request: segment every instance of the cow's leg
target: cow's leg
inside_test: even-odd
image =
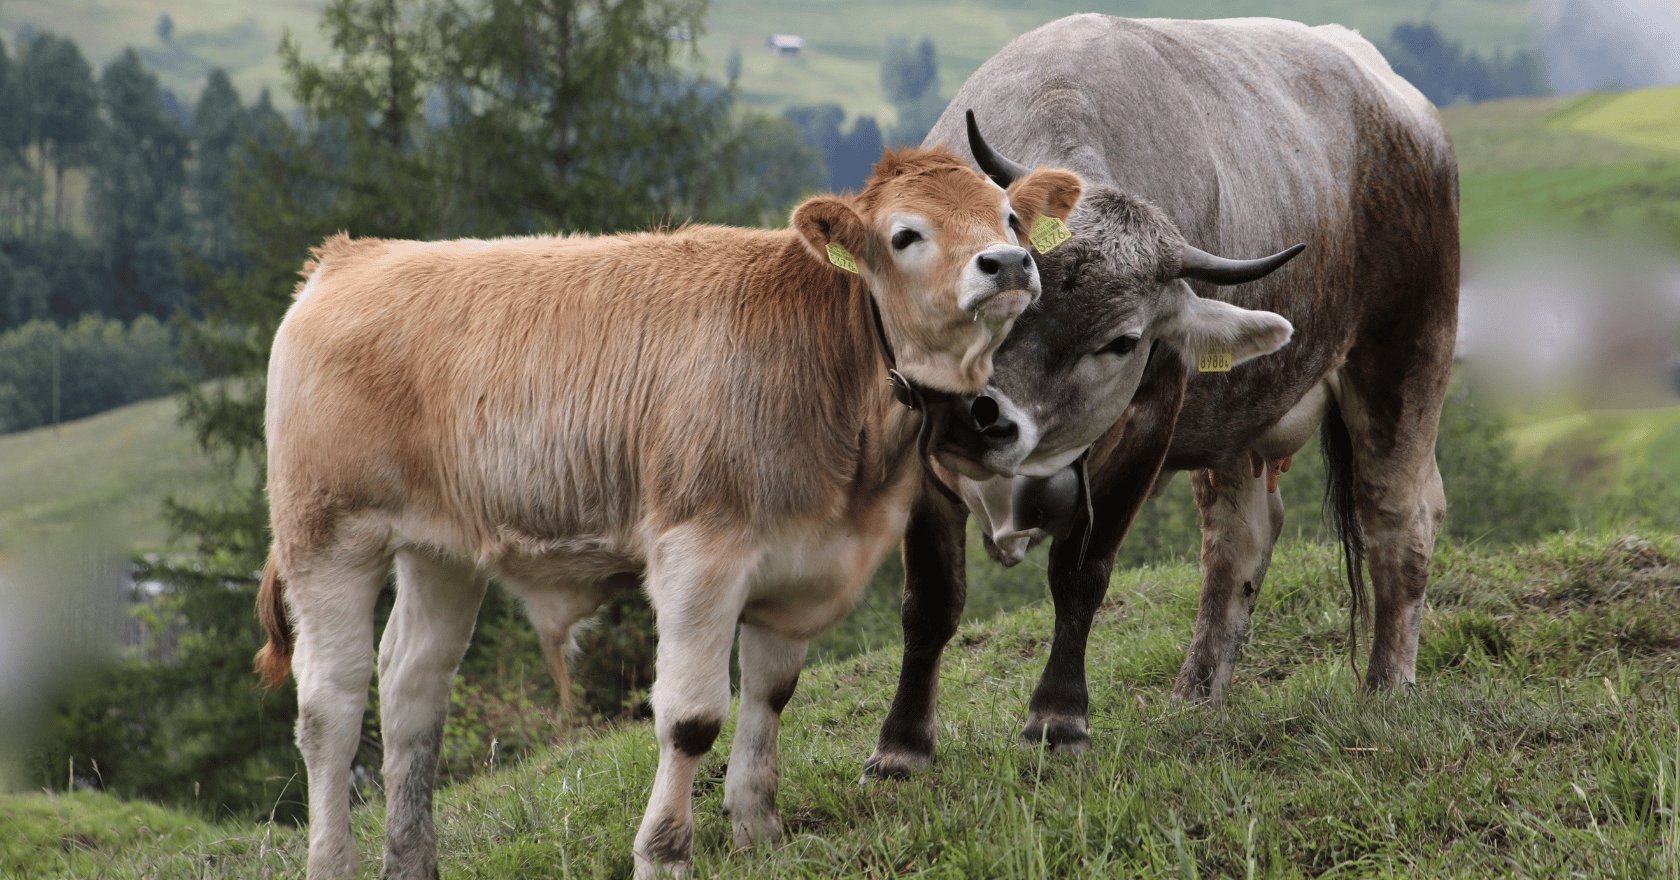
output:
[[[396,600],[381,641],[378,663],[386,797],[386,843],[383,876],[389,880],[430,880],[439,876],[432,813],[432,795],[452,679],[469,642],[488,579],[469,562],[440,558],[419,550],[406,549],[398,553]]]
[[[904,653],[896,694],[880,733],[877,748],[864,766],[865,777],[902,778],[927,767],[934,755],[936,736],[936,699],[941,654],[960,621],[966,597],[965,550],[966,510],[932,489],[926,489],[911,513],[903,548],[905,584],[901,613]]]
[[[312,880],[355,876],[357,858],[349,821],[351,768],[358,746],[374,661],[373,609],[391,563],[380,537],[360,542],[344,542],[329,552],[286,553],[287,600],[295,622],[294,672],[296,676],[299,708],[295,738],[306,765],[308,791],[309,841],[307,876]]]
[[[1359,399],[1358,392],[1344,383],[1341,402],[1352,447],[1353,503],[1364,545],[1372,592],[1372,642],[1365,684],[1373,690],[1389,690],[1415,683],[1419,633],[1435,537],[1445,513],[1445,502],[1433,447],[1440,412],[1438,399],[1426,413],[1423,406],[1415,407],[1404,427],[1387,424]]]
[[[1091,484],[1093,512],[1088,547],[1081,561],[1079,539],[1057,540],[1051,547],[1049,579],[1056,617],[1050,654],[1030,701],[1028,719],[1021,738],[1028,744],[1044,742],[1056,749],[1078,753],[1089,747],[1088,691],[1085,662],[1088,639],[1095,616],[1109,584],[1115,556],[1139,509],[1156,485],[1183,399],[1184,375],[1172,357],[1151,358],[1139,392],[1125,416],[1092,451]],[[1125,447],[1114,442],[1123,437]]]
[[[1332,389],[1336,404],[1326,418],[1327,447],[1343,445],[1345,454],[1327,456],[1334,480],[1338,466],[1347,491],[1341,502],[1352,506],[1366,554],[1372,592],[1373,632],[1365,685],[1375,690],[1388,690],[1415,683],[1419,632],[1435,536],[1446,511],[1434,449],[1449,373],[1453,335],[1448,324],[1442,332],[1410,332],[1396,337],[1407,341],[1406,346],[1381,348],[1377,342],[1355,351]]]
[[[1392,494],[1404,499],[1397,504],[1411,504],[1411,515],[1390,518],[1383,504],[1360,505],[1361,524],[1369,537],[1368,560],[1374,595],[1372,646],[1366,680],[1367,687],[1378,690],[1388,690],[1415,683],[1422,612],[1434,542],[1445,516],[1445,502],[1439,471],[1431,453],[1417,482],[1416,494],[1399,489]]]
[[[735,542],[705,541],[686,536],[666,539],[649,570],[648,590],[656,617],[659,637],[651,699],[660,756],[647,809],[635,840],[634,857],[638,878],[685,873],[691,860],[694,826],[691,792],[696,769],[720,731],[730,705],[729,660],[736,624],[744,605],[746,575],[751,562]]]
[[[776,807],[778,777],[777,748],[780,714],[794,692],[806,653],[807,642],[784,637],[773,630],[744,622],[740,629],[740,704],[736,732],[730,754],[725,789],[724,808],[732,823],[734,844],[741,847],[776,842],[780,837],[780,825]]]
[[[1031,697],[1028,718],[1021,736],[1025,744],[1045,743],[1058,752],[1083,753],[1089,746],[1088,694],[1085,659],[1090,630],[1110,579],[1114,556],[1125,527],[1121,528],[1108,547],[1094,535],[1084,565],[1078,565],[1078,540],[1056,540],[1051,551],[1050,584],[1055,610],[1053,641],[1045,669]],[[1097,530],[1108,531],[1099,517]]]
[[[1283,525],[1283,507],[1280,492],[1269,491],[1264,465],[1257,476],[1247,456],[1238,462],[1218,470],[1198,470],[1191,476],[1195,499],[1200,512],[1202,541],[1201,558],[1203,578],[1199,609],[1192,642],[1172,692],[1177,699],[1218,704],[1224,701],[1236,657],[1247,636],[1251,613],[1269,566],[1272,550]]]

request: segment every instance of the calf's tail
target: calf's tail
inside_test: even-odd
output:
[[[1351,596],[1351,610],[1348,622],[1349,659],[1357,675],[1358,669],[1358,639],[1360,630],[1368,623],[1368,596],[1364,577],[1365,543],[1355,507],[1355,468],[1351,436],[1335,395],[1331,393],[1321,432],[1321,449],[1327,472],[1326,491],[1324,505],[1340,544]]]
[[[256,653],[254,667],[264,689],[278,688],[290,674],[294,642],[294,634],[284,601],[285,582],[279,573],[272,551],[264,567],[257,600],[258,617],[267,634],[267,643]]]

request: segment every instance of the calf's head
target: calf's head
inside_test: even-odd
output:
[[[1038,269],[1020,240],[1041,215],[1067,219],[1078,201],[1082,182],[1070,172],[1048,169],[1027,173],[1004,188],[972,170],[964,161],[942,149],[907,149],[887,152],[857,196],[823,195],[808,200],[795,209],[790,222],[812,254],[828,263],[835,254],[830,245],[840,246],[839,261],[852,260],[879,306],[884,328],[897,360],[897,368],[913,382],[935,390],[963,394],[980,392],[992,372],[992,355],[1016,318],[1040,297]]]
[[[1120,419],[1137,391],[1151,357],[1177,358],[1190,370],[1202,356],[1228,357],[1231,367],[1277,350],[1289,341],[1294,328],[1283,316],[1197,296],[1187,282],[1194,279],[1224,285],[1255,281],[1280,268],[1302,250],[1301,244],[1260,260],[1229,260],[1189,246],[1174,223],[1152,204],[1108,187],[1091,187],[1072,216],[1073,239],[1038,257],[1044,295],[1039,305],[1024,316],[996,354],[994,375],[987,391],[1019,430],[1013,444],[984,443],[961,417],[947,418],[939,457],[963,475],[956,486],[983,521],[1002,561],[1017,561],[1038,528],[1067,527],[1070,516],[1055,506],[1080,503],[1067,470]],[[981,139],[970,118],[970,142],[979,163],[1001,184],[1028,171],[994,152]],[[996,473],[1020,473],[1014,482],[987,478]],[[1023,509],[1022,498],[1031,497],[1037,510]]]

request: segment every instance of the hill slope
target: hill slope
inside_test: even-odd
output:
[[[1574,226],[1584,223],[1662,240],[1680,250],[1680,88],[1659,88],[1620,93],[1501,101],[1445,109],[1443,116],[1457,148],[1462,180],[1461,227],[1466,244],[1474,246],[1500,236],[1539,227]]]
[[[185,429],[177,423],[178,406],[171,398],[138,403],[63,425],[57,433],[50,427],[0,436],[0,547],[16,553],[16,549],[43,538],[97,539],[121,549],[161,544],[169,534],[161,515],[161,502],[169,493],[187,493],[212,473],[215,466],[205,458]]]
[[[1428,20],[1470,48],[1483,50],[1532,48],[1536,41],[1528,0],[1460,0],[1449,5],[1425,0],[1385,0],[1355,4],[1323,0],[1131,0],[1097,5],[1069,0],[1026,5],[1006,0],[904,4],[881,0],[805,0],[795,3],[760,0],[712,0],[697,64],[721,81],[730,49],[739,48],[743,57],[742,89],[749,101],[778,110],[791,103],[839,102],[851,112],[890,118],[893,112],[880,91],[878,69],[886,37],[933,38],[939,47],[944,94],[950,94],[978,65],[1013,37],[1040,24],[1071,13],[1093,11],[1125,16],[1210,18],[1260,15],[1345,24],[1380,40],[1400,21]],[[209,0],[56,0],[0,4],[0,30],[13,36],[25,25],[73,35],[98,67],[132,44],[178,95],[195,99],[211,66],[227,68],[248,99],[263,85],[276,90],[276,100],[289,105],[274,49],[287,28],[312,52],[324,50],[316,26],[324,0],[282,0],[266,3],[226,3]],[[773,32],[805,36],[806,49],[799,58],[776,59],[764,45]],[[176,27],[170,41],[160,40],[153,27],[167,13]]]
[[[1260,604],[1229,709],[1215,710],[1173,704],[1167,696],[1195,606],[1195,569],[1183,566],[1132,571],[1116,579],[1091,646],[1094,750],[1080,757],[1050,755],[1014,744],[1026,698],[1044,656],[1052,615],[1041,605],[963,630],[946,657],[941,698],[940,758],[928,773],[907,783],[856,783],[890,696],[897,656],[883,651],[809,671],[788,710],[782,737],[781,809],[789,839],[774,851],[732,852],[721,804],[722,747],[708,760],[699,782],[697,875],[734,877],[935,876],[1003,877],[1381,874],[1412,876],[1560,875],[1673,876],[1680,864],[1680,632],[1680,548],[1671,537],[1653,544],[1611,536],[1559,538],[1500,554],[1445,547],[1437,555],[1417,690],[1377,698],[1355,692],[1346,668],[1336,560],[1328,548],[1296,544],[1280,552]],[[623,877],[655,758],[649,727],[639,724],[587,736],[441,794],[437,814],[446,877]],[[216,825],[89,795],[53,799],[33,795],[0,798],[0,823],[20,829],[11,843],[0,843],[0,871],[27,877],[275,877],[301,873],[303,836],[261,825]],[[367,877],[377,870],[381,816],[377,805],[357,811],[355,822]]]

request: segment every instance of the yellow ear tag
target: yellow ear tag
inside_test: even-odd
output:
[[[1232,352],[1228,350],[1205,351],[1198,354],[1197,368],[1199,372],[1206,373],[1215,372],[1219,373],[1228,372],[1232,369]]]
[[[1047,253],[1072,237],[1071,232],[1063,220],[1052,215],[1040,215],[1035,221],[1029,235],[1034,248],[1041,253]]]
[[[857,264],[852,254],[843,246],[837,242],[829,242],[826,247],[827,255],[831,263],[845,270],[854,274],[858,272]]]

